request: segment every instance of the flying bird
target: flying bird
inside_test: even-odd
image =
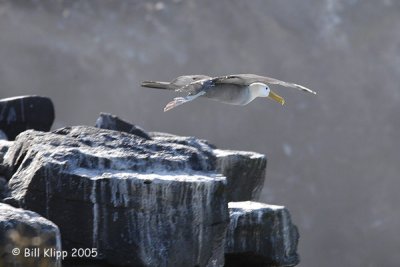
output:
[[[258,97],[268,97],[283,105],[286,101],[281,96],[271,90],[269,85],[278,85],[295,88],[310,93],[315,94],[317,93],[299,84],[286,82],[272,78],[251,74],[237,74],[233,75],[229,75],[216,77],[212,77],[203,75],[191,75],[179,76],[170,82],[152,81],[145,81],[141,83],[142,87],[171,90],[178,92],[186,93],[188,96],[175,98],[165,106],[164,111],[165,112],[185,103],[192,101],[201,96],[224,103],[234,105],[246,105]]]

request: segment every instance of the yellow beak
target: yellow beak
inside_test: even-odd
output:
[[[277,94],[272,91],[271,90],[268,97],[274,100],[282,105],[284,105],[285,102],[284,98],[283,98]]]

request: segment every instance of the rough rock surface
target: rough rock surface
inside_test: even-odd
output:
[[[296,226],[292,224],[288,210],[284,207],[264,204],[256,202],[247,201],[245,202],[229,202],[230,223],[227,231],[226,250],[226,267],[247,266],[293,266],[299,263],[299,258],[296,251],[299,236],[298,231]]]
[[[214,152],[217,157],[217,170],[227,178],[228,191],[228,201],[237,201],[258,200],[262,188],[264,183],[266,171],[267,160],[265,155],[253,152],[226,150],[215,149]]]
[[[14,208],[6,204],[0,203],[0,266],[14,266],[35,267],[39,266],[54,267],[61,267],[61,258],[53,256],[48,253],[49,257],[43,257],[44,253],[52,251],[61,251],[60,233],[58,228],[55,224],[33,212]],[[16,253],[16,249],[19,250],[19,255],[12,255]],[[38,254],[33,253],[38,252]]]
[[[14,140],[18,134],[28,129],[33,129],[41,131],[49,131],[53,123],[55,117],[53,103],[49,98],[37,96],[22,96],[18,97],[14,97],[0,100],[0,129],[5,133],[9,140]]]
[[[228,202],[233,201],[237,201],[258,200],[265,179],[267,160],[265,155],[254,152],[217,149],[215,145],[211,144],[207,141],[193,137],[179,136],[167,133],[155,132],[146,133],[143,129],[130,123],[120,119],[116,116],[102,112],[96,122],[96,127],[126,132],[131,133],[146,139],[153,139],[161,142],[174,143],[181,145],[190,146],[207,154],[210,165],[218,172],[227,178],[227,196]]]
[[[226,179],[214,173],[215,156],[211,153],[205,152],[193,146],[156,140],[146,140],[131,134],[83,126],[59,129],[51,133],[38,132],[30,130],[19,135],[5,156],[4,163],[11,178],[9,182],[11,197],[23,207],[37,212],[56,223],[61,229],[64,249],[75,247],[89,248],[96,247],[99,251],[98,259],[104,259],[113,264],[136,266],[223,266],[224,258],[224,241],[228,219],[227,201],[225,195]]]
[[[267,160],[265,155],[255,152],[228,150],[217,149],[214,145],[210,144],[208,141],[191,137],[178,136],[166,133],[155,132],[151,132],[150,136],[155,140],[180,144],[194,147],[212,155],[213,155],[212,159],[217,158],[213,165],[218,173],[220,173],[227,178],[227,197],[228,201],[238,201],[257,200],[259,196],[264,183],[266,171]]]
[[[99,117],[96,122],[96,127],[99,128],[112,130],[124,132],[136,135],[145,139],[151,139],[151,137],[140,127],[130,123],[117,117],[117,116],[106,113],[101,113]]]

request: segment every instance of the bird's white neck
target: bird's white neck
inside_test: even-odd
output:
[[[256,82],[249,85],[249,89],[251,100],[252,100],[257,97],[268,97],[270,91],[267,85],[263,83]]]

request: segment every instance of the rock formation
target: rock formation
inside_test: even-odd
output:
[[[228,187],[227,192],[229,201],[242,201],[258,199],[264,183],[265,177],[267,160],[265,155],[253,152],[241,151],[225,150],[215,149],[214,153],[217,157],[217,170],[227,178]]]
[[[54,114],[54,109],[52,101],[48,97],[32,96],[20,96],[0,100],[0,130],[7,136],[8,140],[14,140],[18,134],[28,129],[33,129],[41,131],[49,131],[53,123],[55,115]]]
[[[95,127],[103,129],[107,129],[124,132],[136,135],[137,136],[141,137],[148,140],[152,138],[141,128],[136,125],[132,124],[121,119],[116,116],[106,113],[101,113],[98,119],[97,119]]]
[[[149,132],[109,114],[101,114],[96,123],[97,128],[88,126],[67,127],[51,132],[28,130],[18,135],[14,142],[0,141],[0,173],[8,180],[8,184],[3,182],[2,198],[7,203],[37,212],[57,225],[61,230],[63,250],[70,253],[73,248],[96,249],[96,254],[89,253],[84,260],[94,262],[100,260],[118,266],[202,266],[254,266],[292,266],[298,263],[296,251],[298,235],[296,227],[292,225],[288,211],[284,208],[253,202],[233,202],[257,199],[263,185],[266,167],[266,156],[259,153],[218,149],[207,141],[191,137],[185,137],[159,132]]]
[[[61,267],[61,263],[62,255],[55,253],[61,250],[61,242],[59,229],[55,224],[40,216],[35,212],[14,208],[6,204],[0,203],[0,265],[5,267],[12,266],[37,267],[38,266],[57,267]]]
[[[54,222],[60,227],[63,238],[63,247],[68,250],[76,247],[87,248],[98,247],[98,257],[114,264],[136,266],[221,266],[223,262],[224,239],[228,217],[227,204],[225,196],[226,179],[212,172],[210,155],[192,147],[176,144],[143,139],[131,134],[83,126],[60,129],[51,133],[28,131],[20,134],[6,155],[4,165],[13,174],[9,182],[12,198],[24,208],[36,211]]]
[[[282,206],[269,205],[256,202],[247,201],[245,202],[229,202],[230,222],[227,233],[225,254],[226,253],[227,266],[251,266],[255,267],[262,266],[293,266],[299,263],[299,259],[297,252],[297,243],[299,237],[297,227],[292,224],[288,210]]]

